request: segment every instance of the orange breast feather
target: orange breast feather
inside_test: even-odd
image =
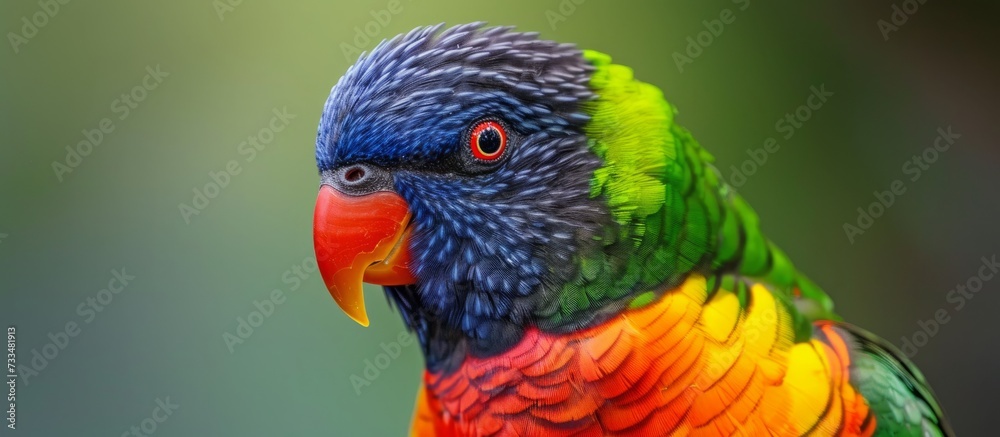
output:
[[[827,339],[794,343],[789,313],[761,284],[751,286],[750,304],[742,309],[735,294],[722,289],[708,299],[704,277],[695,276],[653,304],[628,311],[599,326],[564,336],[531,329],[519,344],[501,355],[485,358],[468,358],[458,370],[445,374],[426,373],[418,399],[411,436],[534,436],[785,435],[870,435],[875,427],[863,398],[850,385],[846,374],[849,358],[846,347],[835,331],[819,323]]]

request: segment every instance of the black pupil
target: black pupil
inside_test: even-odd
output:
[[[482,153],[489,155],[497,153],[501,147],[502,139],[498,130],[494,127],[490,127],[480,133],[478,141],[479,147]]]

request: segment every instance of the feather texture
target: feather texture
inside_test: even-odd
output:
[[[891,347],[860,329],[841,323],[828,296],[792,264],[787,255],[762,234],[755,211],[724,183],[712,163],[714,158],[675,120],[676,112],[658,88],[635,79],[630,68],[614,64],[607,55],[539,39],[537,35],[474,23],[441,30],[440,26],[419,29],[382,43],[353,66],[330,92],[317,137],[316,159],[321,173],[360,162],[386,169],[412,213],[410,248],[415,284],[386,287],[386,292],[420,340],[427,366],[411,433],[418,436],[853,435],[952,435],[940,407],[920,373]],[[486,119],[509,126],[509,150],[493,164],[469,160],[465,136],[470,125]]]
[[[872,435],[880,423],[851,381],[852,351],[837,325],[825,322],[813,326],[820,335],[810,341],[794,343],[790,313],[765,286],[758,283],[749,284],[749,304],[743,306],[731,289],[710,290],[704,277],[694,275],[655,303],[627,311],[599,326],[567,335],[553,335],[531,329],[519,344],[497,357],[467,360],[457,371],[446,374],[426,373],[414,420],[412,436],[594,435],[599,436],[704,435]]]

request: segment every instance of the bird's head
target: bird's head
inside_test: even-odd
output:
[[[368,325],[360,283],[383,284],[411,326],[422,332],[447,330],[471,339],[487,340],[515,336],[523,327],[567,313],[566,306],[587,307],[565,293],[569,286],[595,280],[595,262],[602,265],[625,259],[639,249],[639,241],[626,241],[637,221],[658,210],[664,199],[663,174],[670,158],[664,137],[672,112],[657,90],[653,99],[646,99],[647,85],[636,82],[628,89],[616,90],[627,112],[600,103],[595,86],[619,71],[595,68],[595,62],[608,64],[603,55],[585,53],[574,46],[537,39],[537,35],[473,24],[442,30],[438,27],[421,28],[384,42],[350,68],[330,92],[319,126],[316,153],[321,185],[315,212],[314,237],[319,267],[330,292],[347,314],[363,325]],[[662,126],[651,130],[629,128],[632,122]],[[655,208],[644,203],[643,195],[656,199]],[[610,146],[627,142],[631,149]]]

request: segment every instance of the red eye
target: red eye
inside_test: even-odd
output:
[[[477,124],[471,132],[470,141],[471,149],[474,157],[480,160],[487,161],[493,161],[499,159],[502,155],[507,145],[507,135],[502,125],[494,121],[484,121]]]

